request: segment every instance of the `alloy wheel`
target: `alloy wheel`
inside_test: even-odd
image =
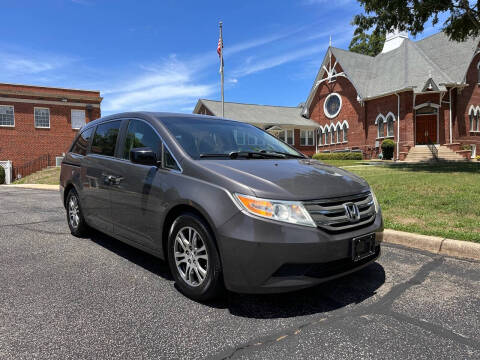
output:
[[[207,249],[203,240],[199,233],[193,227],[183,227],[178,232],[175,238],[174,247],[174,257],[177,270],[184,281],[190,286],[195,287],[201,285],[207,276],[209,262]]]
[[[78,228],[80,221],[80,211],[78,203],[78,200],[76,196],[71,196],[69,200],[68,208],[68,212],[70,224],[74,229]]]

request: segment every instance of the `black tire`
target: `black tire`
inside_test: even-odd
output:
[[[179,290],[185,295],[190,298],[197,301],[205,301],[210,300],[220,295],[223,290],[223,281],[220,258],[212,235],[203,219],[197,215],[192,213],[184,213],[177,218],[173,223],[169,232],[168,245],[168,261],[171,271],[173,277]],[[176,239],[180,232],[185,235],[189,233],[190,229],[197,231],[197,237],[190,243],[199,244],[203,243],[206,249],[206,256],[203,251],[197,252],[202,246],[193,247],[195,255],[190,251],[192,254],[192,265],[195,261],[196,270],[193,265],[189,268],[194,270],[192,270],[190,278],[186,275],[187,271],[183,271],[183,277],[181,272],[183,266],[187,263],[183,263],[178,266],[174,255],[176,250],[183,251],[180,244]],[[200,281],[199,265],[207,271],[202,281]],[[180,262],[187,261],[188,256],[178,257],[178,251],[177,252],[177,258]],[[191,285],[188,281],[199,283],[196,285]],[[202,258],[207,257],[207,262]],[[199,235],[200,241],[198,240]]]
[[[75,189],[71,189],[67,195],[66,204],[67,222],[69,226],[71,232],[74,236],[78,237],[82,237],[88,234],[89,228],[85,221],[81,207],[79,197]],[[73,211],[75,210],[73,204],[76,204],[76,210],[75,214],[79,217],[75,218]]]

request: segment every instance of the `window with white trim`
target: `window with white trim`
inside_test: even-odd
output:
[[[0,126],[13,127],[14,127],[14,106],[1,105],[0,108]]]
[[[346,123],[343,126],[343,142],[348,142],[348,127]]]
[[[477,112],[476,116],[475,114],[476,126],[474,131],[479,132],[480,130],[480,112],[477,111]]]
[[[36,128],[50,128],[50,112],[48,108],[34,108],[34,123]]]
[[[325,145],[329,145],[330,141],[329,142],[330,138],[329,140],[330,137],[329,130],[330,129],[326,128],[324,134],[324,143]]]
[[[341,143],[342,142],[343,134],[342,128],[339,123],[337,126],[337,132],[336,130],[337,134],[336,141],[337,143]]]
[[[290,145],[294,145],[294,130],[292,129],[287,129],[280,131],[278,136],[280,140],[284,141],[285,142]]]
[[[335,144],[337,139],[337,134],[336,129],[337,128],[333,127],[331,133],[331,144]]]
[[[475,112],[472,107],[472,109],[470,109],[470,114],[469,112],[468,116],[470,119],[470,131],[475,131],[476,127],[476,124],[477,116],[475,116]]]
[[[390,113],[387,118],[387,137],[393,137],[394,135],[394,118]]]
[[[79,129],[86,124],[85,114],[85,110],[78,110],[72,109],[71,112],[71,123],[72,129]]]
[[[384,124],[385,120],[383,116],[384,115],[379,115],[376,120],[375,123],[377,126],[377,138],[384,138],[385,134],[384,129]]]
[[[312,130],[301,130],[300,137],[300,145],[305,146],[313,146],[314,144],[314,131]]]
[[[322,129],[318,129],[317,136],[317,143],[320,147],[321,146],[323,145],[323,133]]]

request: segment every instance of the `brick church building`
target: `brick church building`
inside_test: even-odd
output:
[[[396,31],[388,34],[382,52],[374,57],[363,55],[332,47],[328,48],[318,73],[305,103],[300,106],[292,117],[292,124],[280,124],[281,128],[296,130],[297,116],[307,120],[298,131],[305,138],[311,129],[315,132],[314,141],[291,143],[301,151],[310,155],[316,152],[329,151],[358,150],[363,152],[366,158],[378,158],[382,141],[390,137],[396,144],[395,159],[402,161],[413,148],[435,143],[436,147],[447,147],[467,157],[475,154],[476,148],[480,148],[480,52],[478,39],[470,39],[462,43],[449,41],[442,32],[417,41],[411,41],[406,33]],[[208,100],[200,100],[194,112],[215,115],[220,115],[214,106],[208,106]],[[472,152],[461,152],[461,145],[471,145]],[[274,107],[276,111],[292,112],[292,108]],[[278,125],[273,121],[264,125],[266,129]],[[228,110],[231,103],[225,103],[226,118],[230,116]],[[237,109],[236,114],[246,114]]]

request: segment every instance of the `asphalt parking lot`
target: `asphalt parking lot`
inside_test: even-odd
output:
[[[0,359],[146,358],[169,359],[237,358],[244,359],[335,359],[382,358],[423,359],[480,358],[480,262],[462,260],[386,245],[379,261],[353,275],[301,292],[270,296],[228,294],[222,299],[207,305],[190,301],[177,291],[165,263],[97,232],[89,238],[81,239],[70,236],[58,192],[0,187]]]

